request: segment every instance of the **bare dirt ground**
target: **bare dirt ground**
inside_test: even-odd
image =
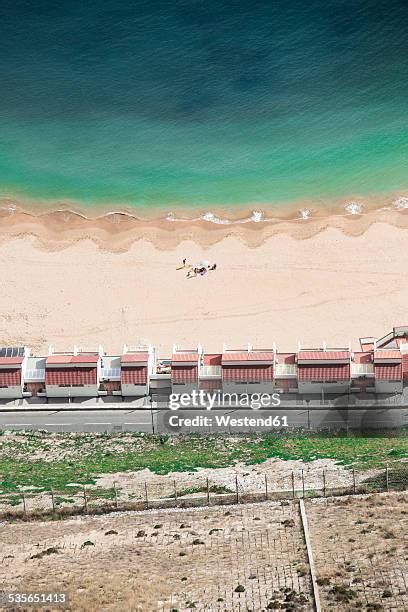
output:
[[[8,591],[67,591],[70,599],[69,609],[76,611],[173,611],[200,610],[256,612],[273,609],[308,611],[313,609],[310,574],[297,502],[282,501],[224,507],[166,510],[116,514],[51,522],[0,524],[0,582]],[[356,610],[398,612],[408,610],[408,557],[407,544],[408,526],[407,493],[390,493],[364,496],[308,500],[306,507],[323,611],[350,612]]]
[[[0,581],[8,590],[67,591],[70,597],[70,610],[141,610],[149,612],[164,610],[236,610],[255,611],[278,608],[312,611],[311,588],[305,549],[297,505],[285,502],[239,506],[136,513],[70,520],[60,522],[1,525]]]
[[[292,471],[295,478],[295,488],[302,489],[302,470],[306,489],[311,490],[321,489],[323,485],[323,473],[325,471],[326,487],[346,487],[352,485],[352,471],[332,459],[320,459],[309,462],[304,462],[300,460],[281,460],[272,458],[265,460],[262,464],[250,465],[237,464],[226,468],[199,468],[194,472],[171,472],[165,475],[157,475],[146,469],[138,472],[130,472],[106,474],[97,479],[96,486],[103,487],[112,487],[114,482],[121,488],[129,494],[143,498],[144,492],[144,482],[148,484],[149,489],[156,497],[174,494],[174,481],[180,492],[190,487],[199,488],[205,488],[207,477],[212,484],[235,492],[237,476],[240,493],[261,493],[265,491],[265,475],[267,479],[268,491],[290,491],[292,487]],[[363,474],[357,476],[360,480],[376,474],[379,470],[366,470]]]
[[[216,504],[216,495],[222,495],[228,497],[228,493],[235,496],[237,485],[239,496],[248,500],[258,501],[268,494],[268,498],[291,497],[294,485],[297,496],[301,496],[304,488],[306,495],[322,494],[325,486],[328,495],[332,491],[353,491],[353,471],[331,459],[320,459],[309,462],[271,458],[261,464],[251,465],[239,464],[223,468],[199,468],[195,471],[187,472],[171,472],[165,475],[156,474],[148,469],[126,472],[116,472],[97,477],[95,484],[86,487],[90,505],[98,506],[109,498],[112,504],[115,497],[113,493],[103,499],[104,492],[112,491],[115,486],[118,503],[144,502],[147,494],[149,501],[168,500],[177,496],[179,503],[190,498],[206,500],[207,494],[207,479],[211,497]],[[27,512],[52,508],[52,500],[50,494],[31,487],[23,487],[26,493],[25,502]],[[82,488],[73,487],[72,493],[55,491],[54,499],[57,507],[83,506],[84,500]],[[24,504],[21,500],[10,505],[13,495],[0,497],[0,512],[22,509]],[[357,487],[366,479],[379,474],[380,470],[373,469],[354,474]]]
[[[408,611],[408,550],[407,546],[408,528],[408,495],[394,493],[356,497],[323,499],[306,501],[306,506],[319,586],[322,609],[346,612],[357,610]]]

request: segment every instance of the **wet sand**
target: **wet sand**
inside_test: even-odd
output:
[[[227,237],[236,237],[248,247],[258,247],[273,236],[284,235],[301,240],[310,238],[329,228],[334,228],[349,236],[360,236],[375,223],[383,223],[400,228],[408,228],[408,208],[385,207],[378,209],[362,209],[361,214],[344,211],[331,215],[323,208],[317,210],[305,209],[280,217],[263,215],[261,211],[242,211],[233,217],[227,211],[211,214],[205,219],[190,211],[189,217],[181,212],[169,218],[165,216],[137,217],[127,212],[111,212],[87,217],[82,210],[56,209],[36,214],[15,206],[15,202],[3,200],[0,209],[0,243],[15,237],[32,236],[39,247],[49,250],[59,250],[80,241],[91,239],[99,248],[115,252],[123,252],[141,240],[153,243],[157,249],[164,250],[174,249],[188,239],[204,247],[213,246]],[[306,219],[298,216],[302,213],[310,216]],[[398,201],[405,206],[405,198]]]

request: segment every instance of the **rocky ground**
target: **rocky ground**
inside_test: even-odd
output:
[[[321,500],[311,500],[306,503],[322,606],[322,610],[345,611],[365,610],[404,611],[408,610],[408,494],[382,494]]]
[[[295,500],[221,507],[132,512],[48,522],[4,523],[0,525],[0,582],[7,590],[66,591],[71,599],[68,609],[78,611],[102,610],[111,611],[134,610],[147,612],[205,610],[258,612],[272,609],[308,611],[313,609],[310,572],[298,504]],[[356,610],[402,612],[408,609],[407,571],[408,496],[405,492],[306,501],[306,507],[322,610],[349,612]]]
[[[17,591],[27,589],[42,591],[68,591],[71,610],[142,610],[147,612],[193,610],[252,610],[256,612],[267,609],[312,610],[311,585],[297,504],[285,503],[252,504],[225,508],[218,507],[190,510],[155,511],[70,520],[48,523],[33,523],[16,526],[4,524],[0,526],[0,538],[2,542],[0,581],[9,590]]]

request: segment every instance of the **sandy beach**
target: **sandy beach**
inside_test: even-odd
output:
[[[393,218],[388,210],[387,223],[379,212],[376,217],[334,218],[330,220],[264,227],[255,224],[231,229],[180,224],[177,229],[150,225],[138,232],[132,226],[121,232],[114,223],[111,234],[103,226],[86,232],[78,219],[63,231],[54,218],[54,224],[16,214],[2,219],[0,226],[0,260],[2,264],[2,289],[0,297],[0,332],[2,344],[26,344],[36,351],[45,352],[50,342],[58,350],[69,349],[74,343],[83,348],[94,348],[100,343],[108,354],[120,351],[123,344],[154,343],[161,356],[169,355],[173,342],[184,348],[201,342],[207,351],[221,350],[223,341],[231,347],[239,347],[250,341],[254,347],[267,348],[275,341],[280,350],[295,350],[299,339],[304,346],[318,345],[325,339],[329,346],[358,345],[358,337],[368,335],[381,336],[395,325],[408,324],[408,281],[407,218],[405,213],[395,213]],[[177,270],[184,256],[192,264],[204,259],[217,263],[217,270],[199,278],[186,279],[186,270]]]

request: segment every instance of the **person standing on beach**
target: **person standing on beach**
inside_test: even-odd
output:
[[[182,261],[184,269],[186,266],[186,259],[185,257]]]

